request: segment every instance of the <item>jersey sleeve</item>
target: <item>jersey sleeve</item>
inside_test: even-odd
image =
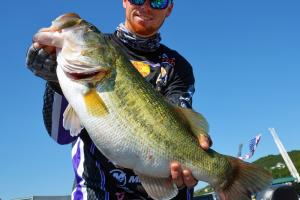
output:
[[[77,137],[73,137],[71,136],[69,131],[65,130],[62,125],[63,117],[63,113],[68,104],[67,100],[65,98],[62,94],[60,88],[54,84],[47,82],[44,95],[43,110],[43,116],[44,124],[50,137],[60,144],[68,144],[73,142]]]
[[[192,98],[195,91],[194,84],[195,82],[192,67],[184,58],[179,55],[177,56],[180,57],[176,59],[176,63],[172,68],[169,73],[169,79],[163,94],[169,102],[175,105],[186,108],[192,108]]]

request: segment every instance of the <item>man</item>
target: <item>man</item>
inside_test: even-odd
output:
[[[139,181],[138,177],[131,170],[117,167],[104,156],[95,146],[84,129],[78,137],[72,137],[69,132],[65,131],[62,127],[62,114],[67,104],[66,100],[63,96],[59,87],[55,71],[56,67],[55,54],[54,48],[49,46],[42,46],[34,42],[27,54],[27,64],[30,70],[47,81],[44,102],[43,112],[45,125],[51,137],[61,144],[73,143],[72,152],[72,157],[75,176],[74,189],[72,193],[72,199],[115,199],[119,200],[150,199],[145,192]],[[184,107],[191,108],[192,104],[192,96],[194,92],[194,78],[191,65],[179,54],[160,43],[160,35],[158,32],[164,21],[171,13],[173,8],[173,0],[123,0],[123,5],[126,14],[125,23],[118,26],[116,31],[112,34],[106,34],[108,38],[122,49],[128,58],[146,80],[171,103]],[[179,193],[174,199],[179,200],[192,199],[193,187],[198,182],[193,177],[189,169],[182,169],[179,163],[175,161],[170,163],[171,177],[179,189]],[[199,135],[199,144],[203,149],[207,149],[212,145],[209,136]]]

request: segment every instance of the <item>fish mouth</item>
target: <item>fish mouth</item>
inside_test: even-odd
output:
[[[81,73],[83,72],[77,73],[79,72],[65,72],[66,76],[73,80],[96,80],[100,81],[101,80],[108,74],[109,74],[108,70],[100,70],[92,72],[87,72]]]

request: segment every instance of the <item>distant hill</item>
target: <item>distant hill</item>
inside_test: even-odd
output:
[[[286,168],[285,163],[283,159],[280,154],[276,155],[269,155],[261,158],[253,162],[254,163],[262,167],[263,167],[271,172],[274,179],[279,178],[290,176],[291,176],[290,171],[289,173],[287,166]],[[295,151],[288,152],[288,153],[298,172],[300,172],[300,150],[293,150]]]
[[[272,175],[274,179],[286,177],[291,176],[290,172],[286,166],[284,161],[280,154],[276,155],[270,155],[260,158],[257,160],[252,163],[254,163],[262,167],[271,172]],[[296,168],[299,173],[300,173],[300,150],[289,151],[288,153]],[[213,190],[210,186],[194,191],[194,195],[200,195],[213,191]]]

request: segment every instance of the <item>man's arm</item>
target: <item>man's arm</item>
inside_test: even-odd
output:
[[[195,82],[192,67],[185,59],[176,53],[179,57],[179,60],[177,60],[176,65],[170,70],[168,75],[170,79],[167,84],[165,89],[164,89],[163,93],[165,97],[171,104],[186,108],[192,109],[192,98],[195,90],[194,85]],[[189,169],[185,169],[181,167],[180,163],[173,161],[170,166],[171,172],[171,176],[173,180],[179,188],[186,186],[187,188],[192,187],[196,185],[198,181],[194,179],[193,175]],[[212,144],[212,142],[209,135],[205,135],[199,134],[198,137],[200,147],[205,150],[208,150]]]
[[[50,82],[47,82],[44,95],[43,114],[44,123],[46,128],[49,135],[53,139],[58,143],[61,144],[68,144],[74,141],[77,137],[73,137],[71,136],[69,131],[65,130],[62,124],[63,118],[63,113],[66,108],[68,104],[68,103],[64,96],[59,92],[59,88],[53,89],[56,87],[60,87],[58,86],[54,86],[54,84]]]
[[[67,106],[67,102],[62,93],[57,79],[56,72],[56,65],[57,67],[55,51],[52,47],[42,46],[34,42],[30,47],[27,52],[26,59],[26,64],[29,69],[37,76],[47,81],[44,96],[43,115],[44,123],[48,133],[57,143],[62,144],[68,144],[74,141],[77,137],[72,137],[69,132],[65,130],[62,126],[62,114]]]
[[[174,67],[169,72],[169,79],[165,89],[164,90],[164,95],[168,102],[169,102],[174,105],[181,106],[179,107],[185,108],[192,109],[192,101],[193,95],[195,91],[194,85],[195,81],[193,73],[192,66],[182,57],[176,53],[179,57],[178,61]],[[211,137],[207,134],[200,133],[197,135],[201,147],[206,150],[212,145]]]
[[[52,47],[47,46],[43,46],[37,43],[33,43],[29,48],[26,55],[26,64],[29,70],[33,72],[33,74],[45,80],[53,82],[57,82],[56,68],[57,64],[56,60],[55,49]]]

